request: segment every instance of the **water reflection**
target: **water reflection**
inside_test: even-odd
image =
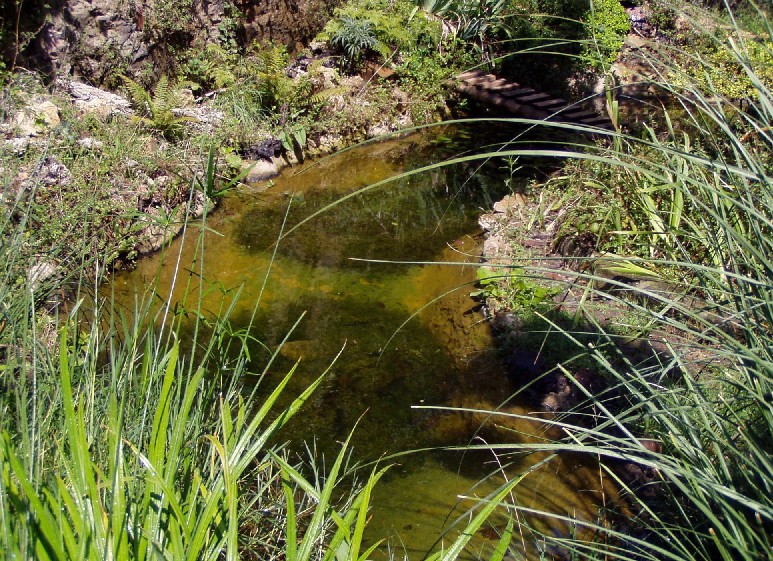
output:
[[[367,461],[408,449],[479,442],[478,438],[517,440],[544,430],[538,423],[502,418],[486,423],[480,415],[443,413],[411,407],[417,405],[454,405],[478,409],[496,407],[507,401],[510,390],[494,351],[488,327],[468,295],[475,277],[474,267],[369,263],[350,258],[431,261],[478,262],[476,213],[501,195],[504,181],[495,163],[470,176],[475,167],[438,170],[357,196],[309,221],[281,240],[272,259],[273,244],[286,229],[347,193],[439,157],[439,151],[420,136],[353,150],[299,170],[288,170],[273,182],[229,197],[218,212],[209,217],[202,244],[196,244],[197,228],[173,243],[164,255],[140,262],[135,271],[115,277],[112,289],[130,308],[136,292],[152,284],[163,302],[180,303],[187,293],[202,297],[205,310],[215,317],[225,291],[241,289],[239,305],[231,320],[233,329],[248,328],[257,341],[249,347],[253,372],[261,372],[270,352],[277,348],[302,313],[306,316],[284,345],[270,376],[280,377],[298,360],[302,360],[286,396],[298,394],[327,367],[342,347],[346,348],[300,417],[291,423],[281,436],[296,443],[315,438],[317,449],[329,457],[357,423],[352,443],[358,460]],[[470,491],[480,478],[496,466],[494,457],[468,454],[465,458],[437,453],[402,457],[379,488],[370,536],[389,535],[415,559],[427,552],[459,508],[469,508],[469,501],[457,502],[457,495],[484,495],[502,481],[496,477]],[[608,493],[595,467],[567,465],[568,457],[551,461],[526,479],[513,500],[592,520]],[[496,460],[513,463],[509,474],[528,469],[544,458],[533,456]],[[474,542],[471,549],[484,551],[493,543],[496,532]],[[519,404],[508,404],[508,412],[526,413]],[[195,271],[194,275],[177,277],[174,271]],[[523,544],[530,542],[523,522]],[[546,524],[533,516],[528,524]],[[428,306],[439,295],[449,295]]]

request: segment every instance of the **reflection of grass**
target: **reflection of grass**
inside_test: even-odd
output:
[[[351,257],[361,257],[424,260],[434,258],[438,246],[467,232],[472,219],[470,211],[475,208],[476,200],[470,192],[455,200],[448,195],[446,185],[451,176],[451,172],[440,177],[424,176],[399,185],[347,201],[320,214],[283,240],[279,246],[279,255],[326,267],[367,267],[347,260]],[[277,235],[278,225],[282,223],[285,209],[275,206],[242,216],[237,230],[237,243],[256,251],[262,251],[271,246]],[[335,202],[341,195],[323,190],[304,193],[303,200],[293,200],[287,225],[292,226],[319,209]],[[431,236],[426,232],[437,228]]]

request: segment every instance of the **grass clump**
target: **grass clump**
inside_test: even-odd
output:
[[[585,420],[579,424],[562,414],[547,421],[567,434],[554,442],[496,447],[503,463],[509,454],[535,450],[578,454],[601,458],[602,472],[624,489],[631,512],[609,513],[597,522],[577,521],[577,537],[537,534],[548,551],[560,551],[569,558],[616,559],[764,560],[770,556],[773,525],[771,439],[773,432],[772,304],[773,268],[773,196],[771,120],[772,91],[763,71],[758,73],[738,45],[751,42],[744,30],[733,28],[715,47],[742,69],[754,90],[739,104],[733,92],[722,92],[665,59],[651,60],[652,66],[669,69],[655,85],[673,101],[668,115],[631,134],[617,132],[583,150],[568,149],[566,155],[575,158],[552,181],[559,191],[581,192],[585,202],[568,210],[564,227],[594,234],[596,255],[578,260],[582,265],[571,281],[585,292],[576,312],[598,336],[592,345],[570,325],[543,316],[553,339],[556,333],[576,349],[571,359],[557,358],[550,367],[563,373],[583,392],[585,403],[576,407]],[[613,327],[598,319],[598,302],[611,302],[635,313],[649,324],[654,353],[646,361],[628,354]],[[571,363],[579,358],[607,382],[601,391],[579,381]],[[653,289],[651,284],[636,282],[637,269],[669,281],[667,289]],[[525,515],[556,516],[507,503],[502,507]],[[601,258],[614,269],[614,274],[601,276],[592,266]],[[511,145],[504,155],[514,157],[528,152]],[[528,268],[525,274],[532,279],[549,270]],[[773,38],[768,34],[754,39],[762,47]],[[648,476],[630,479],[636,470]],[[591,540],[578,537],[587,530]]]
[[[253,391],[267,374],[279,351],[273,353],[263,371],[250,371],[243,333],[228,329],[231,302],[226,300],[212,323],[195,302],[179,315],[148,300],[129,313],[115,309],[98,291],[101,269],[83,258],[83,270],[96,270],[95,279],[74,281],[75,305],[52,308],[41,306],[59,283],[35,284],[35,277],[13,274],[28,267],[17,247],[26,239],[26,228],[3,209],[0,235],[2,318],[0,325],[0,545],[10,558],[63,559],[144,559],[160,555],[176,559],[219,559],[224,558],[363,559],[373,550],[361,547],[371,489],[384,470],[373,472],[357,490],[341,499],[340,480],[350,475],[345,445],[329,473],[308,479],[270,438],[299,411],[324,377],[323,373],[280,411],[274,406],[293,375],[294,367],[268,392]],[[181,325],[186,317],[196,318],[191,325]]]

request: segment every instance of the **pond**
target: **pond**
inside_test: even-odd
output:
[[[476,217],[516,183],[528,180],[528,170],[514,177],[503,162],[440,168],[387,184],[337,204],[287,233],[298,222],[354,191],[404,171],[435,162],[490,137],[490,132],[458,129],[371,144],[285,171],[277,179],[231,193],[208,219],[201,244],[195,243],[201,230],[192,226],[162,254],[140,261],[135,270],[115,276],[111,289],[129,307],[138,293],[153,285],[161,300],[180,306],[187,292],[202,296],[205,310],[215,318],[224,295],[241,291],[231,322],[233,329],[247,329],[257,342],[249,348],[252,371],[261,372],[271,352],[285,341],[264,385],[281,378],[298,360],[302,361],[286,393],[288,401],[330,366],[327,376],[304,410],[281,434],[302,455],[311,447],[319,457],[332,458],[352,431],[353,460],[365,463],[408,450],[435,449],[383,461],[394,465],[377,489],[369,539],[388,537],[399,556],[417,560],[454,536],[453,529],[438,542],[440,535],[474,502],[459,496],[483,496],[502,482],[499,475],[479,484],[502,461],[491,454],[440,451],[442,447],[506,439],[513,442],[539,438],[546,432],[539,422],[510,419],[504,423],[486,423],[486,414],[471,411],[498,408],[518,416],[530,412],[526,405],[508,400],[512,390],[500,363],[488,325],[471,297],[482,240]],[[524,508],[544,509],[592,522],[615,491],[597,469],[567,457],[553,458],[526,477],[513,498]],[[533,516],[520,520],[519,547],[536,557],[539,546],[529,539],[529,527],[540,525],[554,534],[567,534],[574,529]],[[496,527],[471,544],[469,558],[476,558],[496,543]],[[535,466],[545,458],[534,455],[507,459],[511,475]],[[454,406],[469,409],[465,413],[439,412],[429,406]]]

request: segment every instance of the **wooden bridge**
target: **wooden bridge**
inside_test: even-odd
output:
[[[610,119],[589,108],[585,108],[562,99],[497,77],[477,70],[462,73],[456,77],[456,88],[458,92],[487,106],[507,112],[516,116],[530,119],[579,124],[611,130],[613,125]]]

